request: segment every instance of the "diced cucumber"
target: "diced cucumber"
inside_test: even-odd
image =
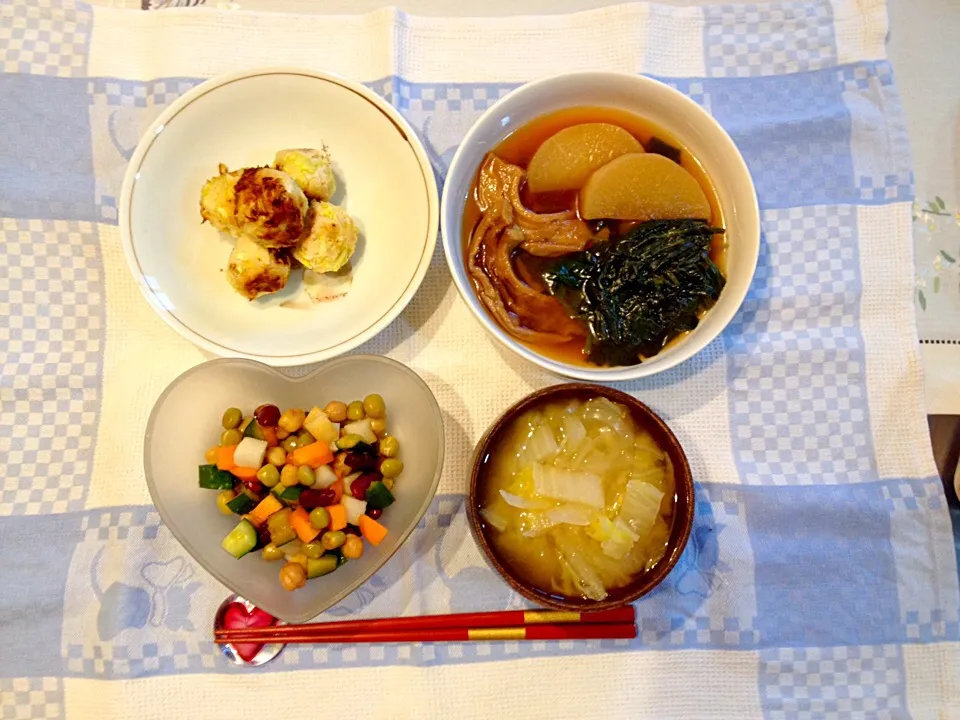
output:
[[[338,565],[338,557],[334,554],[326,554],[317,559],[307,558],[307,577],[311,579],[325,575],[330,573],[337,569]]]
[[[226,503],[227,507],[234,513],[239,515],[243,515],[250,512],[256,507],[257,503],[251,496],[242,492],[232,500]]]
[[[277,487],[282,487],[282,491],[276,495],[285,502],[296,503],[304,489],[303,486],[283,487],[279,483]]]
[[[366,494],[367,509],[384,509],[393,503],[395,499],[391,492],[380,480],[370,485]]]
[[[221,470],[215,465],[199,465],[199,487],[206,489],[213,489],[218,490],[233,489],[235,480],[233,476],[229,472]]]
[[[253,525],[247,520],[243,518],[238,524],[224,539],[221,544],[222,548],[237,559],[241,558],[256,547],[258,537],[257,532]]]
[[[254,438],[261,441],[266,439],[260,426],[255,420],[251,420],[247,425],[243,433],[243,437]]]

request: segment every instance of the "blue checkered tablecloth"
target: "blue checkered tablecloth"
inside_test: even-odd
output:
[[[911,166],[899,97],[885,52],[886,10],[881,0],[812,0],[764,5],[671,6],[635,3],[569,16],[482,20],[412,17],[391,9],[354,18],[189,8],[145,13],[63,0],[0,3],[0,454],[5,468],[0,493],[0,718],[237,716],[330,713],[388,716],[846,717],[949,718],[960,712],[960,589],[950,513],[928,449],[912,296]],[[198,566],[159,521],[142,479],[142,437],[148,411],[168,381],[205,358],[153,315],[126,271],[117,230],[119,186],[136,142],[164,106],[205,78],[238,67],[244,64],[312,64],[356,77],[395,104],[418,130],[441,181],[461,137],[481,112],[528,78],[585,67],[645,72],[691,96],[727,129],[744,155],[757,186],[763,234],[759,266],[747,300],[723,336],[679,368],[621,386],[662,413],[688,451],[697,484],[697,515],[689,546],[666,582],[636,605],[640,634],[636,641],[289,647],[275,663],[241,676],[218,655],[210,639],[210,620],[227,591]],[[368,583],[329,612],[332,618],[519,608],[525,605],[489,568],[470,536],[463,507],[463,481],[471,446],[505,405],[556,379],[503,354],[479,328],[455,293],[439,250],[422,288],[400,319],[360,351],[387,354],[414,367],[432,387],[445,413],[448,459],[439,493],[411,540]],[[388,691],[355,694],[375,678]]]

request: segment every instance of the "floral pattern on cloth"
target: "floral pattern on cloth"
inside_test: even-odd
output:
[[[913,208],[916,273],[916,299],[919,335],[922,342],[933,344],[960,344],[960,208],[952,207],[938,196],[922,205],[915,201]]]

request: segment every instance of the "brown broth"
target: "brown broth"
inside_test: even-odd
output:
[[[680,150],[682,167],[692,174],[704,191],[711,209],[710,223],[717,227],[725,227],[720,205],[715,188],[697,159],[669,132],[645,119],[621,109],[604,107],[577,107],[556,111],[537,118],[510,134],[493,149],[493,153],[507,162],[526,168],[539,147],[547,139],[561,130],[578,124],[604,122],[616,125],[628,131],[646,148],[655,137]],[[545,193],[530,193],[525,186],[521,189],[521,199],[528,208],[539,213],[556,212],[576,208],[578,191],[568,191]],[[584,343],[581,339],[561,344],[525,344],[538,353],[564,363],[590,367],[596,367],[584,357]],[[479,167],[463,212],[462,235],[465,249],[480,217],[480,211],[474,196]],[[711,259],[726,276],[726,235],[716,235],[711,246]],[[681,341],[688,333],[685,332],[668,342],[666,348]],[[531,261],[526,264],[532,271],[536,262]]]

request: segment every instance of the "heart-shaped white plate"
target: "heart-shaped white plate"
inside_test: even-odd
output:
[[[396,552],[428,509],[439,483],[444,455],[444,436],[440,409],[429,387],[416,373],[391,359],[371,356],[348,356],[325,363],[304,378],[291,378],[263,364],[243,359],[217,359],[198,365],[174,380],[157,401],[148,421],[144,446],[144,465],[149,491],[163,521],[191,556],[229,589],[282,620],[293,623],[306,622],[360,587]],[[397,501],[385,511],[381,520],[390,532],[378,548],[366,544],[364,557],[350,561],[331,574],[308,581],[306,587],[287,593],[277,581],[281,563],[265,562],[256,551],[237,561],[220,547],[221,540],[237,524],[237,518],[224,516],[217,508],[216,491],[198,488],[197,467],[204,463],[204,452],[219,441],[221,413],[229,407],[238,407],[249,413],[260,404],[271,403],[283,408],[322,406],[334,399],[349,402],[374,392],[381,394],[386,401],[389,433],[398,438],[404,469],[393,490]]]

